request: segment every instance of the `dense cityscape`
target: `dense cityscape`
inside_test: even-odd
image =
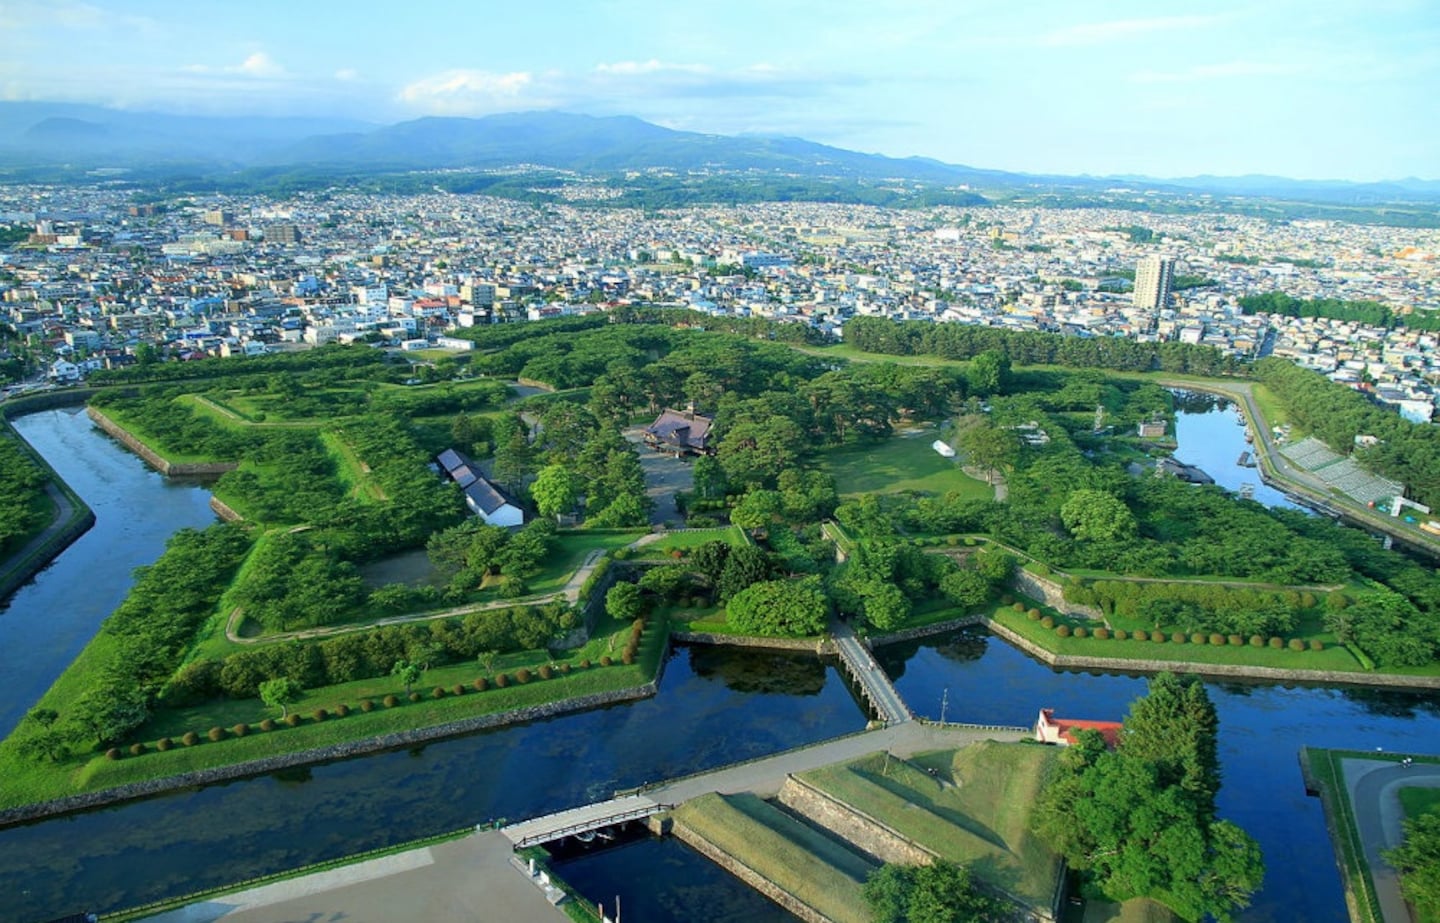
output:
[[[581,182],[569,186],[574,204],[537,206],[477,195],[361,196],[339,190],[288,197],[210,197],[141,202],[132,192],[105,188],[7,188],[0,196],[0,225],[11,228],[0,254],[0,296],[17,337],[3,344],[10,379],[63,384],[80,380],[91,370],[156,359],[256,353],[359,339],[406,349],[470,347],[471,342],[446,335],[458,328],[593,312],[627,304],[670,306],[711,315],[767,318],[809,325],[840,339],[849,317],[871,316],[1206,344],[1239,358],[1279,355],[1371,392],[1415,422],[1429,421],[1434,409],[1437,334],[1424,321],[1440,315],[1440,232],[1315,220],[1276,221],[1218,214],[1167,216],[1106,209],[944,208],[905,210],[822,204],[696,207],[651,213],[592,206],[604,189]],[[1242,298],[1267,293],[1385,306],[1388,324],[1338,317],[1293,317],[1245,309]]]

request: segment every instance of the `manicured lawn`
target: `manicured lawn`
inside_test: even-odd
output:
[[[881,443],[839,448],[820,453],[819,461],[833,476],[842,495],[915,491],[938,495],[954,491],[966,498],[991,499],[994,495],[993,487],[964,473],[956,460],[943,457],[930,447],[940,432],[932,426],[916,434],[893,437]]]
[[[922,754],[908,761],[876,753],[853,762],[804,773],[800,778],[952,861],[969,864],[977,879],[1037,906],[1047,906],[1060,870],[1057,858],[1029,831],[1029,814],[1055,750],[1028,744],[984,742],[963,748]]]
[[[1252,393],[1255,401],[1266,424],[1270,426],[1282,425],[1291,422],[1283,405],[1268,387],[1262,384],[1257,383],[1252,386]],[[1289,438],[1291,442],[1297,441],[1307,435],[1305,431],[1292,423],[1292,427]]]
[[[632,553],[632,558],[639,560],[665,558],[674,550],[688,551],[712,541],[722,541],[733,547],[746,544],[747,540],[742,530],[737,525],[711,529],[691,530],[672,533],[654,542],[635,549]]]
[[[685,803],[674,812],[675,820],[832,920],[842,923],[868,923],[870,917],[861,893],[864,878],[877,866],[843,845],[750,794],[728,795],[708,794]]]
[[[1400,789],[1399,794],[1400,801],[1407,819],[1413,819],[1427,813],[1440,811],[1440,789],[1413,787]]]

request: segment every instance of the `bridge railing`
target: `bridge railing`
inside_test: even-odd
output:
[[[655,804],[632,809],[599,818],[595,818],[538,833],[528,835],[514,842],[517,849],[548,842],[567,836],[599,829],[632,820],[643,818],[669,809],[673,806]]]

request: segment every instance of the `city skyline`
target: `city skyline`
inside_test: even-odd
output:
[[[1096,11],[1054,2],[1001,11],[976,4],[900,3],[877,8],[841,5],[819,20],[796,4],[735,2],[721,11],[683,10],[646,0],[567,7],[559,4],[451,9],[423,0],[396,14],[356,15],[354,8],[329,2],[202,7],[165,0],[42,3],[18,0],[0,4],[8,54],[0,66],[0,99],[82,102],[138,110],[228,115],[331,116],[387,124],[427,115],[475,116],[532,109],[635,116],[672,128],[719,134],[792,135],[856,150],[1024,172],[1167,177],[1263,173],[1297,178],[1363,180],[1440,177],[1440,129],[1421,116],[1440,87],[1440,13],[1422,2],[1220,5],[1114,3]]]

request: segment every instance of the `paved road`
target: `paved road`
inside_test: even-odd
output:
[[[0,576],[4,575],[13,567],[26,562],[69,521],[75,510],[73,505],[63,491],[52,482],[46,484],[45,491],[55,505],[56,512],[51,521],[44,530],[34,537],[24,546],[0,565]]]
[[[622,434],[632,445],[640,460],[645,479],[647,496],[654,502],[651,518],[651,524],[675,527],[683,524],[675,499],[678,492],[693,490],[693,460],[677,458],[672,454],[654,451],[644,444],[643,437],[644,427],[629,427]]]
[[[1397,873],[1381,857],[1381,851],[1400,845],[1403,837],[1403,809],[1399,801],[1399,790],[1406,787],[1440,788],[1440,767],[1433,764],[1413,764],[1408,767],[1390,760],[1347,759],[1341,761],[1357,827],[1385,923],[1412,923],[1409,910],[1399,890]]]
[[[269,885],[194,904],[146,919],[152,923],[299,923],[303,921],[344,921],[348,923],[394,923],[398,921],[565,921],[568,916],[550,903],[541,889],[511,863],[512,845],[503,834],[493,831]]]

